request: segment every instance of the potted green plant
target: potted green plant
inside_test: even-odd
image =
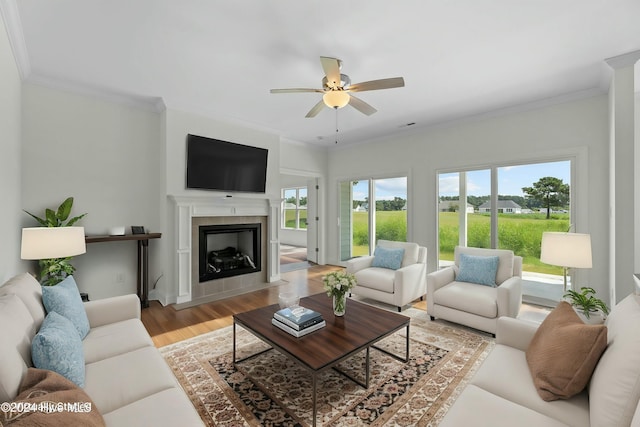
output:
[[[40,283],[45,286],[50,286],[58,284],[67,276],[72,275],[76,268],[70,264],[72,257],[45,259],[39,260],[40,271],[39,276]],[[70,218],[69,218],[73,205],[74,200],[73,197],[67,197],[60,205],[56,211],[46,208],[44,218],[41,218],[25,210],[23,211],[33,218],[41,225],[45,227],[63,227],[72,226],[86,215],[86,213]]]
[[[609,309],[603,301],[595,296],[596,292],[592,287],[581,287],[580,291],[568,290],[563,296],[574,308],[578,314],[582,316],[586,323],[597,323],[604,319],[605,315],[609,314]],[[592,319],[592,315],[596,315],[596,319]],[[598,313],[602,313],[599,316]]]

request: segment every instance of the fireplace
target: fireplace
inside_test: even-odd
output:
[[[257,223],[247,224],[203,225],[199,226],[199,282],[203,282],[228,277],[257,272],[261,271],[261,224]]]
[[[176,284],[174,300],[167,299],[165,304],[176,303],[181,307],[186,307],[201,303],[222,299],[248,292],[267,288],[280,280],[279,259],[279,224],[281,199],[232,197],[170,196],[175,204],[175,219],[177,226],[177,233],[175,238],[176,262]],[[200,281],[200,226],[235,226],[248,224],[260,224],[257,250],[252,255],[252,260],[257,268],[250,273],[233,276],[221,277],[217,276],[211,280]],[[240,245],[223,243],[218,249]]]

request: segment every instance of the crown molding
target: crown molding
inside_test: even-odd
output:
[[[24,81],[27,83],[64,91],[77,94],[96,98],[101,100],[131,107],[156,113],[159,113],[166,110],[166,106],[163,97],[145,96],[116,91],[110,89],[97,87],[48,77],[33,74]]]
[[[624,67],[633,66],[640,58],[640,49],[635,51],[629,52],[624,54],[609,58],[605,59],[605,62],[611,67],[615,69],[626,68]]]
[[[16,0],[0,0],[0,14],[3,18],[9,40],[20,76],[24,80],[31,74],[31,68],[19,12]]]

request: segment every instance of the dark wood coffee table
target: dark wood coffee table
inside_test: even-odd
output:
[[[255,357],[267,351],[275,349],[310,371],[312,377],[313,415],[313,425],[316,426],[317,406],[317,375],[325,369],[331,368],[361,351],[366,350],[365,381],[361,382],[343,372],[338,371],[366,389],[369,385],[369,354],[372,347],[406,363],[409,358],[409,332],[410,318],[406,316],[374,307],[349,299],[347,300],[346,313],[343,317],[336,317],[333,313],[331,298],[324,293],[300,299],[300,305],[319,312],[326,321],[326,326],[318,330],[297,338],[271,324],[273,314],[280,308],[277,304],[234,315],[233,334],[233,365]],[[263,341],[269,344],[271,348],[239,360],[236,359],[236,325],[239,325]],[[406,327],[406,351],[404,357],[389,352],[374,345],[378,341],[402,329]]]

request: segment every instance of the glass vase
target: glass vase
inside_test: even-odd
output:
[[[338,295],[334,295],[333,298],[333,307],[334,315],[337,316],[342,316],[345,314],[346,308],[346,300],[347,296],[345,292],[344,294]]]

